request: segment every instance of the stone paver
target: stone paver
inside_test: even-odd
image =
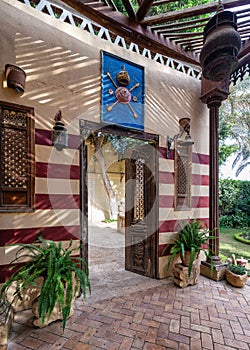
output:
[[[62,333],[61,322],[55,322],[42,329],[35,329],[32,324],[32,315],[30,310],[16,314],[11,333],[7,350],[105,350],[194,350],[198,349],[211,350],[250,350],[250,277],[245,287],[238,289],[230,286],[224,281],[216,282],[200,275],[198,285],[182,289],[174,285],[171,278],[160,280],[155,280],[128,272],[124,270],[124,235],[116,233],[115,226],[106,231],[101,227],[97,227],[92,236],[92,243],[95,249],[90,249],[90,274],[92,289],[92,293],[85,302],[82,298],[76,299],[74,315],[68,320],[65,331]],[[99,246],[100,242],[97,235],[101,228],[105,236],[104,242],[110,242],[110,236],[113,243],[107,247]]]
[[[182,289],[173,284],[171,278],[163,281],[158,281],[159,285],[151,287],[149,282],[143,290],[110,298],[92,301],[90,295],[85,302],[80,297],[75,304],[75,313],[68,321],[66,330],[62,333],[60,321],[53,323],[43,329],[33,329],[32,324],[32,317],[30,309],[16,316],[7,350],[22,350],[26,349],[49,350],[59,349],[64,350],[82,350],[117,349],[121,350],[138,349],[142,350],[185,349],[231,350],[236,349],[250,350],[250,290],[249,285],[240,290],[232,288],[225,282],[215,282],[200,275],[199,284]],[[192,300],[187,308],[185,302],[186,298]],[[215,294],[217,299],[212,299]]]

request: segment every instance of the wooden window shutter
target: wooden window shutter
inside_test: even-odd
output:
[[[192,147],[184,144],[183,141],[177,140],[175,143],[175,210],[190,210],[191,206],[191,187],[192,165]]]
[[[34,184],[35,171],[34,148],[34,109],[24,106],[17,105],[0,101],[0,144],[1,168],[0,175],[0,212],[32,211],[34,206]]]

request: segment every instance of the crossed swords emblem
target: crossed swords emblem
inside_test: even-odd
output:
[[[131,98],[133,102],[138,102],[138,100],[136,96],[132,96],[131,93],[135,88],[139,87],[140,84],[138,82],[135,84],[129,89],[124,86],[118,86],[113,79],[110,73],[108,71],[106,74],[114,86],[116,90],[114,91],[111,89],[108,91],[110,95],[114,95],[115,94],[117,100],[112,104],[113,105],[108,106],[107,110],[110,111],[119,103],[123,104],[128,106],[133,115],[135,119],[139,117],[133,109],[130,103]],[[129,83],[129,79],[126,83],[123,83],[123,85],[127,85]]]

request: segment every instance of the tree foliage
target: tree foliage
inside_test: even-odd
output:
[[[230,94],[227,100],[223,102],[220,111],[220,121],[219,138],[220,144],[219,153],[220,165],[224,164],[227,159],[230,155],[234,155],[235,157],[232,167],[236,169],[236,177],[240,174],[242,170],[250,166],[250,77],[247,77],[230,88]]]
[[[180,0],[178,1],[177,1],[166,4],[156,6],[152,6],[147,16],[152,16],[171,11],[181,10],[185,8],[189,8],[195,6],[208,3],[211,1],[209,0]],[[127,13],[124,6],[122,2],[122,0],[114,0],[114,2],[118,10],[122,13],[127,16]],[[130,0],[131,3],[135,11],[136,13],[139,7],[139,1],[135,0]],[[210,15],[208,14],[203,16],[205,17],[209,16]],[[194,27],[193,31],[195,32],[196,30]],[[185,21],[186,19],[182,20],[180,21]],[[195,19],[195,17],[192,18]]]
[[[250,181],[245,181],[226,179],[221,179],[219,183],[219,202],[220,218],[220,222],[221,226],[227,227],[240,228],[250,226]]]

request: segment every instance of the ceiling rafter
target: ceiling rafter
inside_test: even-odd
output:
[[[112,10],[108,11],[108,9],[104,12],[93,8],[87,5],[80,0],[60,0],[79,13],[89,18],[100,25],[108,28],[116,34],[126,38],[130,38],[131,42],[139,42],[141,46],[151,50],[156,53],[158,53],[195,65],[199,65],[199,58],[197,54],[192,52],[185,52],[180,46],[173,43],[169,40],[153,33],[148,27],[140,24],[136,21]]]
[[[202,45],[203,41],[203,38],[198,37],[196,38],[191,38],[193,39],[188,38],[184,39],[186,38],[177,38],[175,41],[179,43],[181,45],[186,44],[190,44],[192,46],[196,43],[201,43]]]
[[[176,0],[160,0],[158,1],[154,1],[152,5],[152,6],[156,6],[168,4],[174,2],[176,2]]]
[[[154,1],[155,0],[143,0],[137,12],[137,18],[140,23],[145,17],[149,11]]]
[[[131,0],[122,0],[122,2],[129,17],[133,19],[136,19],[136,14],[132,5],[130,1]]]
[[[199,18],[201,19],[196,19],[187,21],[183,21],[167,24],[157,26],[153,26],[152,25],[151,30],[158,32],[165,29],[172,28],[177,28],[181,26],[182,26],[185,28],[187,28],[189,24],[197,26],[197,24],[202,23],[206,23],[201,25],[205,25],[207,23],[208,19],[209,18]]]
[[[239,54],[238,57],[241,58],[249,54],[250,52],[250,39],[247,39],[243,44]]]
[[[213,12],[216,12],[218,5],[217,1],[212,3],[210,3],[202,5],[195,6],[187,9],[185,9],[174,11],[153,16],[146,17],[142,22],[144,24],[148,25],[152,25],[170,21],[180,20],[181,19],[196,16],[202,15]],[[249,0],[224,0],[223,3],[224,8],[227,9],[239,6],[240,5],[249,5]]]
[[[173,31],[173,30],[177,32],[186,31],[189,29],[195,29],[197,28],[197,24],[192,24],[194,25],[190,25],[179,27],[178,29],[178,26],[170,28],[169,26],[168,28],[157,31],[157,33],[165,34],[172,33]],[[205,22],[204,24],[200,24],[199,27],[203,27],[205,26]]]
[[[114,3],[115,0],[52,0],[67,5],[72,9],[96,23],[108,29],[112,38],[118,35],[124,38],[127,44],[136,43],[140,50],[149,49],[152,54],[158,54],[191,64],[200,66],[199,57],[203,44],[203,36],[204,28],[211,17],[217,11],[218,5],[218,0],[210,0],[205,4],[201,4],[202,0],[196,0],[199,5],[188,8],[181,7],[176,0],[137,0],[137,4],[130,0],[122,0],[123,13],[119,12]],[[249,0],[222,0],[223,5],[225,10],[232,10],[237,14],[238,24],[238,33],[240,34],[242,42],[242,47],[238,57],[241,59],[250,52],[250,5]],[[166,10],[160,14],[154,15],[150,12],[151,8],[153,13],[159,6],[166,5],[171,3],[175,5],[175,10]],[[167,6],[163,6],[161,10],[167,9]]]
[[[174,32],[170,34],[162,34],[163,36],[167,35],[169,39],[178,38],[188,38],[199,37],[203,37],[203,33],[201,32],[194,32],[178,33]]]

